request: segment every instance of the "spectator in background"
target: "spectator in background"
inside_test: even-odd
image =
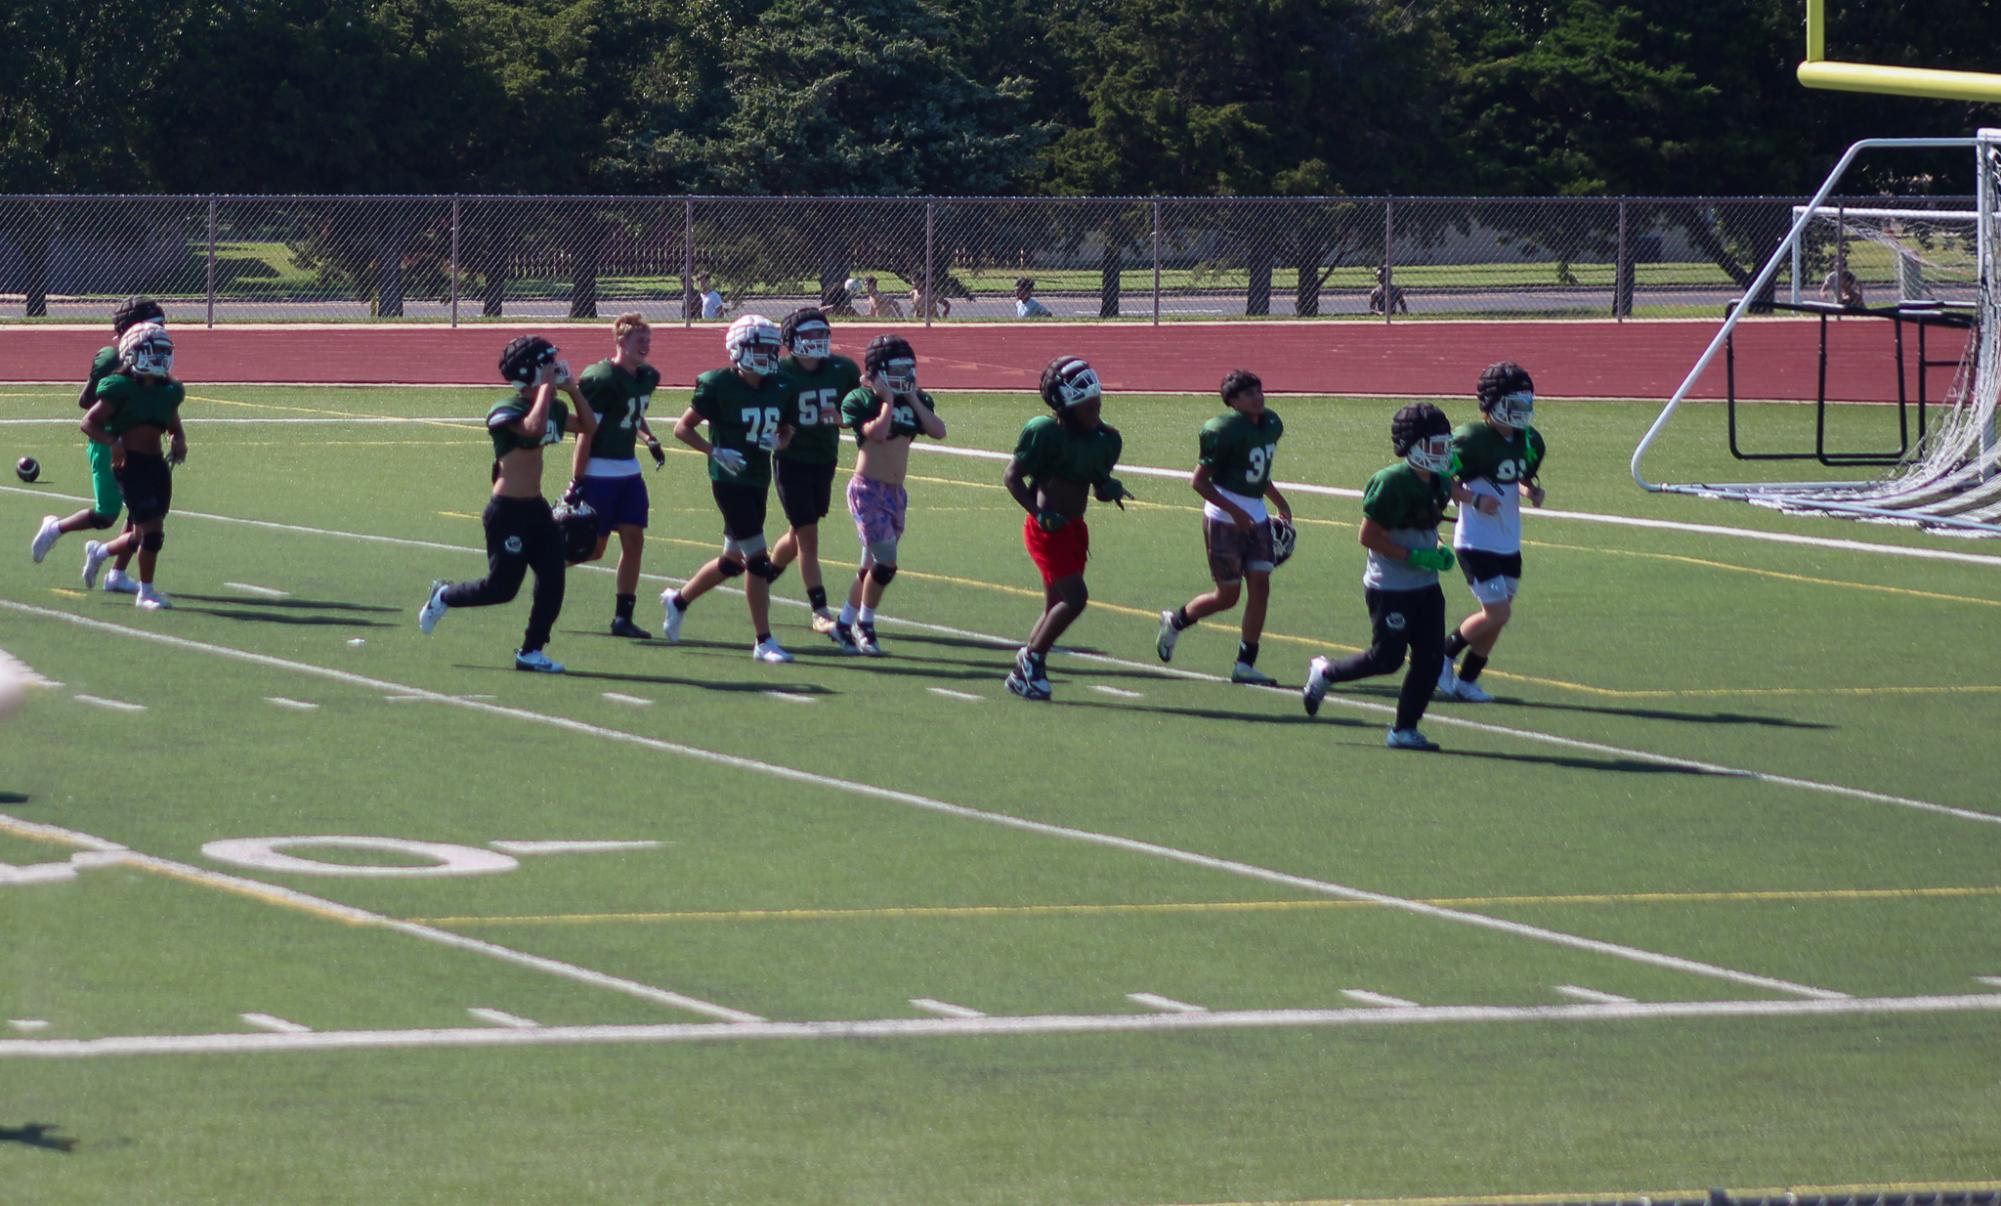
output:
[[[709,272],[702,272],[697,275],[696,282],[701,310],[701,318],[706,319],[715,319],[723,317],[729,306],[721,291],[714,286]]]
[[[1837,257],[1834,269],[1826,276],[1819,290],[1819,296],[1824,299],[1832,298],[1838,304],[1846,308],[1862,308],[1865,304],[1864,294],[1858,278],[1846,265],[1844,257]]]
[[[1386,266],[1378,266],[1375,273],[1377,283],[1370,293],[1368,305],[1370,314],[1408,313],[1409,309],[1404,289],[1391,283],[1390,274]]]
[[[911,313],[913,317],[923,317],[925,313],[925,294],[922,284],[913,286],[911,293]],[[941,293],[934,297],[932,303],[935,308],[935,316],[940,319],[949,318],[951,304],[948,298]]]
[[[829,287],[824,291],[819,308],[827,315],[834,316],[852,317],[856,315],[855,302],[860,286],[859,282],[851,278],[842,283]]]
[[[1034,318],[1053,317],[1052,311],[1032,296],[1035,283],[1033,278],[1023,277],[1017,280],[1015,292],[1016,302],[1015,310],[1017,318]]]
[[[879,289],[877,277],[871,275],[864,278],[864,292],[868,314],[873,317],[884,318],[900,318],[904,316],[900,303],[893,298],[883,295]]]

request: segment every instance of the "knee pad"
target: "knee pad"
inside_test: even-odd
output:
[[[732,579],[744,573],[746,568],[743,563],[725,557],[718,560],[718,569],[721,576],[725,579]]]
[[[878,565],[886,563],[893,566],[898,561],[898,540],[894,537],[884,540],[867,542],[866,550],[871,560]]]
[[[90,513],[88,521],[92,529],[101,530],[110,528],[117,522],[117,512],[107,515],[94,511]]]
[[[164,531],[156,529],[143,534],[140,539],[139,546],[142,551],[157,553],[164,546],[165,538]]]
[[[738,554],[747,560],[764,553],[768,546],[763,532],[743,539],[725,538],[725,551]]]
[[[749,557],[747,568],[750,573],[769,583],[774,582],[783,574],[785,568],[774,565],[764,552],[760,551]]]
[[[897,572],[897,565],[877,562],[870,571],[870,576],[874,582],[881,586],[886,587],[895,576]]]

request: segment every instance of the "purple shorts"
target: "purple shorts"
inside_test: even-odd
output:
[[[648,525],[649,498],[644,478],[634,474],[614,477],[586,476],[580,480],[584,499],[598,515],[598,530],[600,535],[610,534],[618,526],[632,525],[643,529]]]
[[[877,482],[857,474],[850,478],[847,488],[847,502],[862,545],[865,550],[872,544],[895,540],[904,532],[907,507],[907,494],[904,487]]]

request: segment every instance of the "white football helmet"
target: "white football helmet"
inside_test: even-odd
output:
[[[764,376],[774,373],[778,368],[781,346],[781,334],[778,325],[762,315],[746,314],[733,321],[726,334],[726,347],[731,363],[742,370]]]
[[[122,368],[136,375],[162,378],[170,376],[174,353],[173,342],[162,323],[150,322],[130,327],[118,340],[119,362]]]

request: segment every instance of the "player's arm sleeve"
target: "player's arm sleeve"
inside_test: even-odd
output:
[[[1037,472],[1044,458],[1042,443],[1042,434],[1051,428],[1032,424],[1024,427],[1018,438],[1012,461],[1021,468],[1024,474],[1033,475]]]
[[[1205,425],[1198,437],[1198,464],[1213,471],[1221,467],[1220,462],[1223,453],[1221,433]]]
[[[875,415],[877,400],[871,391],[857,386],[844,397],[841,409],[843,426],[853,428],[859,439],[862,426]]]
[[[1395,506],[1384,488],[1384,478],[1380,475],[1371,477],[1365,488],[1362,501],[1362,510],[1365,517],[1386,528],[1396,526]]]
[[[511,430],[526,417],[529,407],[517,404],[501,407],[488,413],[486,424],[489,431]]]
[[[718,401],[706,382],[698,379],[690,400],[690,408],[705,420],[713,422],[718,412]]]

